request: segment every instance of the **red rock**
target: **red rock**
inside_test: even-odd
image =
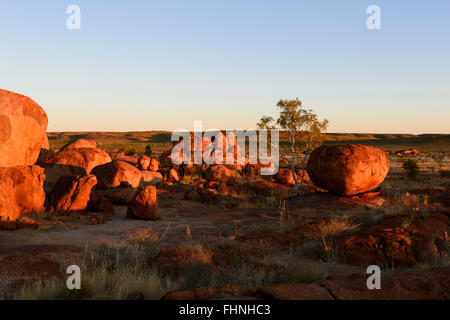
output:
[[[163,176],[161,173],[152,171],[142,171],[143,177],[143,184],[146,185],[155,185],[163,181]]]
[[[50,148],[49,142],[47,134],[46,133],[42,142],[41,149],[45,149],[49,150]]]
[[[143,155],[139,157],[137,161],[137,165],[138,169],[143,170],[148,170],[151,162],[151,158],[147,156]]]
[[[119,205],[130,205],[136,193],[136,189],[134,188],[115,188],[113,189],[101,190],[97,190],[98,193],[103,196],[110,200],[113,203]]]
[[[404,155],[410,155],[415,156],[419,154],[419,151],[415,149],[408,149],[406,150],[402,150],[395,152],[395,155],[403,156]]]
[[[44,210],[45,195],[43,187],[45,177],[43,169],[37,166],[24,167],[18,167],[0,168],[0,219],[3,221],[8,220],[13,221],[17,220],[20,216],[27,214],[38,213]]]
[[[372,190],[378,186],[385,178],[389,169],[388,159],[384,151],[374,147],[362,145],[329,145],[319,147],[312,152],[308,161],[307,168],[308,175],[313,183],[319,187],[343,195],[354,195]]]
[[[110,156],[104,151],[99,149],[89,148],[78,148],[72,149],[68,148],[70,149],[65,149],[58,152],[45,163],[48,164],[58,164],[78,167],[82,168],[89,174],[93,168],[111,162]]]
[[[157,189],[153,186],[146,186],[139,188],[128,209],[127,216],[130,218],[135,218],[145,220],[155,220],[159,218],[159,211],[157,197]]]
[[[92,170],[92,174],[96,175],[98,182],[98,188],[103,189],[114,188],[120,186],[121,182],[128,182],[132,186],[136,188],[142,185],[143,181],[143,176],[141,171],[132,165],[126,162],[117,160],[96,167]]]
[[[54,212],[82,212],[86,210],[89,201],[92,188],[97,184],[97,178],[93,175],[86,175],[84,176],[63,176],[58,180],[49,196],[49,209]]]
[[[432,213],[422,218],[416,215],[400,214],[387,216],[379,222],[360,232],[335,239],[335,248],[346,262],[353,265],[365,265],[376,264],[380,266],[394,267],[411,266],[418,264],[432,263],[440,256],[445,255],[446,238],[450,231],[450,220],[448,216],[438,213]]]
[[[273,165],[271,164],[273,163],[263,164],[258,160],[256,164],[251,164],[249,163],[245,166],[244,171],[245,176],[249,178],[258,179],[262,178],[261,172],[262,168],[269,168]]]
[[[84,168],[78,166],[74,166],[61,164],[44,164],[46,163],[40,165],[44,170],[45,175],[44,190],[46,193],[50,193],[52,191],[55,184],[61,177],[66,175],[73,176],[82,176],[87,174]]]
[[[87,148],[96,149],[97,147],[97,145],[95,141],[93,140],[89,140],[80,138],[63,146],[60,150],[79,149]]]
[[[168,177],[168,181],[178,182],[180,179],[178,173],[176,169],[172,168],[173,169],[170,169]]]
[[[290,185],[295,185],[295,181],[291,170],[289,169],[280,168],[276,176],[276,178],[280,183]],[[300,183],[300,180],[298,180],[298,176],[296,174],[295,176],[296,178],[298,183]]]
[[[45,135],[41,148],[36,164],[40,165],[51,158],[55,153],[50,147],[47,135]]]
[[[46,113],[35,101],[23,95],[0,89],[0,167],[31,166],[35,164],[38,158],[42,145],[45,143],[48,120]]]
[[[153,172],[157,172],[159,168],[160,164],[159,160],[155,158],[152,158],[148,169],[149,170]]]
[[[115,161],[123,161],[133,165],[136,166],[139,158],[138,156],[129,156],[125,155],[122,151],[122,153],[114,153],[110,155],[112,160]]]
[[[172,164],[171,154],[172,150],[166,150],[166,151],[162,153],[159,159],[159,161],[162,167],[165,168],[170,167]]]
[[[231,182],[235,179],[239,177],[239,175],[236,171],[230,170],[227,166],[223,165],[210,165],[206,171],[206,175],[205,176],[208,181],[217,181],[227,183]]]

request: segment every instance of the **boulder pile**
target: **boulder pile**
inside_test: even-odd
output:
[[[42,148],[48,146],[48,141],[46,135],[48,120],[46,113],[35,101],[25,96],[5,90],[0,90],[0,221],[15,221],[23,215],[42,211],[44,206],[45,198],[43,187],[45,177],[43,168],[35,166]]]

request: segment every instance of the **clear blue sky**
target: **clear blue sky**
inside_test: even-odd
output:
[[[64,1],[2,0],[0,6],[0,87],[30,96],[44,107],[49,117],[49,131],[121,131],[192,128],[194,120],[203,120],[205,128],[252,128],[262,115],[277,115],[276,103],[279,98],[301,98],[305,105],[330,121],[329,132],[422,133],[450,133],[450,1],[364,0],[267,1],[263,0],[188,0],[128,1],[78,0]],[[366,28],[366,8],[373,3],[381,7],[382,30],[372,32]],[[81,30],[68,30],[66,9],[71,3],[81,7]]]

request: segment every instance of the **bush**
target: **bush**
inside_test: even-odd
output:
[[[440,170],[439,172],[440,176],[445,177],[449,177],[450,175],[450,171],[448,170]]]
[[[420,170],[416,160],[412,159],[408,159],[404,161],[403,162],[403,169],[405,170],[408,177],[408,178],[415,179],[419,173]]]
[[[130,156],[134,156],[136,154],[136,150],[133,148],[131,148],[125,151],[125,155]]]
[[[152,151],[150,145],[148,145],[145,147],[145,151],[144,154],[149,157],[151,157],[152,153]]]

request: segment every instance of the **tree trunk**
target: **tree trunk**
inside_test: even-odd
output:
[[[309,153],[307,152],[306,151],[305,156],[302,163],[302,176],[300,184],[298,187],[298,189],[297,193],[299,192],[302,187],[302,186],[304,180],[305,174],[305,164],[306,160],[308,157]]]

